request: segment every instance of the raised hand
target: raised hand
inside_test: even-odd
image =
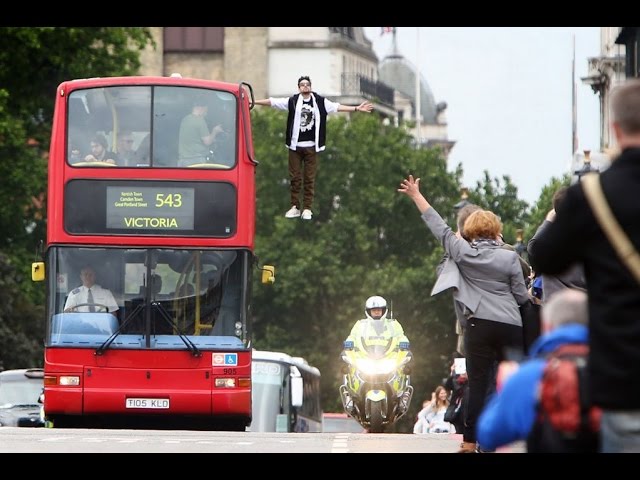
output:
[[[419,186],[420,178],[414,179],[413,175],[409,175],[408,178],[404,179],[401,183],[399,189],[398,187],[398,192],[403,193],[413,199],[420,194]]]
[[[413,200],[416,206],[421,213],[426,212],[431,206],[426,199],[421,193],[419,188],[420,178],[416,178],[414,179],[413,175],[410,175],[402,181],[397,191],[406,195]]]

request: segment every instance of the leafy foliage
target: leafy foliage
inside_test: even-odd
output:
[[[531,238],[537,229],[543,222],[547,214],[552,208],[552,200],[554,193],[561,187],[570,185],[570,174],[566,174],[560,178],[552,177],[547,185],[543,187],[541,194],[538,200],[531,210],[529,218],[530,218],[528,229],[525,232],[525,238]]]
[[[0,253],[0,368],[8,369],[43,366],[43,351],[41,339],[44,331],[44,305],[34,305],[21,291],[17,280],[16,270],[7,255]]]

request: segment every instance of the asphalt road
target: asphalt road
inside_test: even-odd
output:
[[[0,452],[5,453],[451,453],[456,452],[461,441],[461,434],[427,434],[423,435],[405,434],[329,433],[276,433],[132,430],[99,430],[2,427],[0,431]],[[521,453],[525,451],[523,444],[515,444],[497,451],[500,453]]]

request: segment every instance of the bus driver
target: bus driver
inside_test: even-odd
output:
[[[119,307],[113,295],[110,290],[106,289],[95,283],[96,273],[92,266],[86,265],[81,269],[80,276],[82,282],[81,286],[71,291],[65,303],[64,312],[103,312],[105,306],[109,313],[115,314]]]

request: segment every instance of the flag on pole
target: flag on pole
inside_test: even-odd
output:
[[[395,33],[395,31],[396,27],[381,27],[381,34],[379,35],[383,35],[386,33]]]

